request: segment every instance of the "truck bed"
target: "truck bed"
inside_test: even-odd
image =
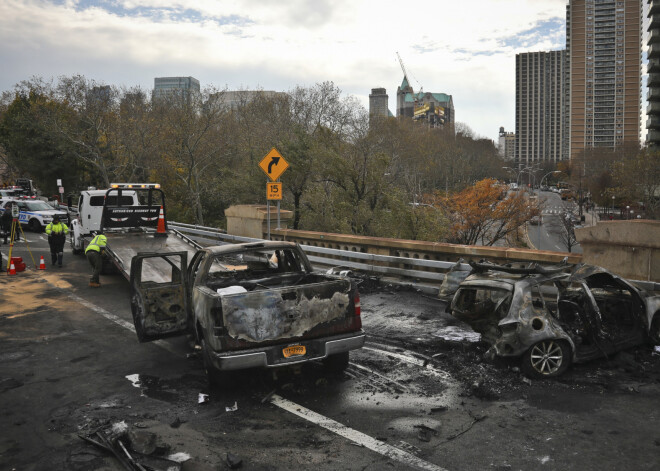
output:
[[[170,230],[167,237],[155,236],[153,232],[124,232],[118,233],[106,232],[107,242],[106,251],[124,277],[130,279],[132,257],[140,253],[187,252],[189,262],[200,246],[177,231]],[[150,280],[164,282],[171,278],[164,266],[163,271],[153,270],[147,274]]]

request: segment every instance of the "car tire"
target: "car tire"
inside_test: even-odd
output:
[[[202,352],[203,364],[204,368],[209,384],[211,388],[216,387],[222,386],[225,381],[225,374],[214,367],[211,361],[210,356],[210,348],[203,337],[202,337],[200,341]]]
[[[349,362],[349,352],[343,352],[336,354],[330,355],[323,360],[324,367],[330,372],[335,373],[340,373],[344,371],[348,366]]]
[[[559,376],[565,372],[571,363],[571,349],[567,342],[560,340],[552,339],[548,339],[536,343],[525,352],[522,361],[522,370],[528,377],[537,379],[546,378],[551,378]]]
[[[31,219],[28,224],[28,228],[33,232],[37,233],[42,232],[42,227],[40,223],[37,219]]]

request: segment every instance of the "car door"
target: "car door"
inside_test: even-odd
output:
[[[139,342],[147,342],[162,338],[180,335],[187,333],[191,323],[189,319],[190,314],[187,293],[187,251],[166,253],[142,253],[132,257],[130,282],[131,286],[131,304],[134,323]]]

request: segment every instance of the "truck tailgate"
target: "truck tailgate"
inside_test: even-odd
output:
[[[340,333],[347,330],[345,326],[348,320],[353,317],[354,310],[351,298],[351,283],[347,280],[332,280],[323,282],[222,296],[222,305],[223,323],[230,338],[253,343],[279,341],[304,337],[309,338]]]

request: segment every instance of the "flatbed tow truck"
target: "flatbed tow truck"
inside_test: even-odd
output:
[[[159,184],[147,184],[113,183],[108,190],[84,190],[80,195],[77,208],[78,216],[71,221],[71,247],[75,254],[82,254],[85,247],[96,233],[103,233],[107,238],[107,243],[104,260],[104,270],[108,271],[106,263],[112,265],[130,282],[132,258],[141,253],[150,253],[187,252],[190,259],[202,246],[178,231],[167,227],[165,196]],[[162,281],[162,275],[155,270],[150,275],[154,281]]]

